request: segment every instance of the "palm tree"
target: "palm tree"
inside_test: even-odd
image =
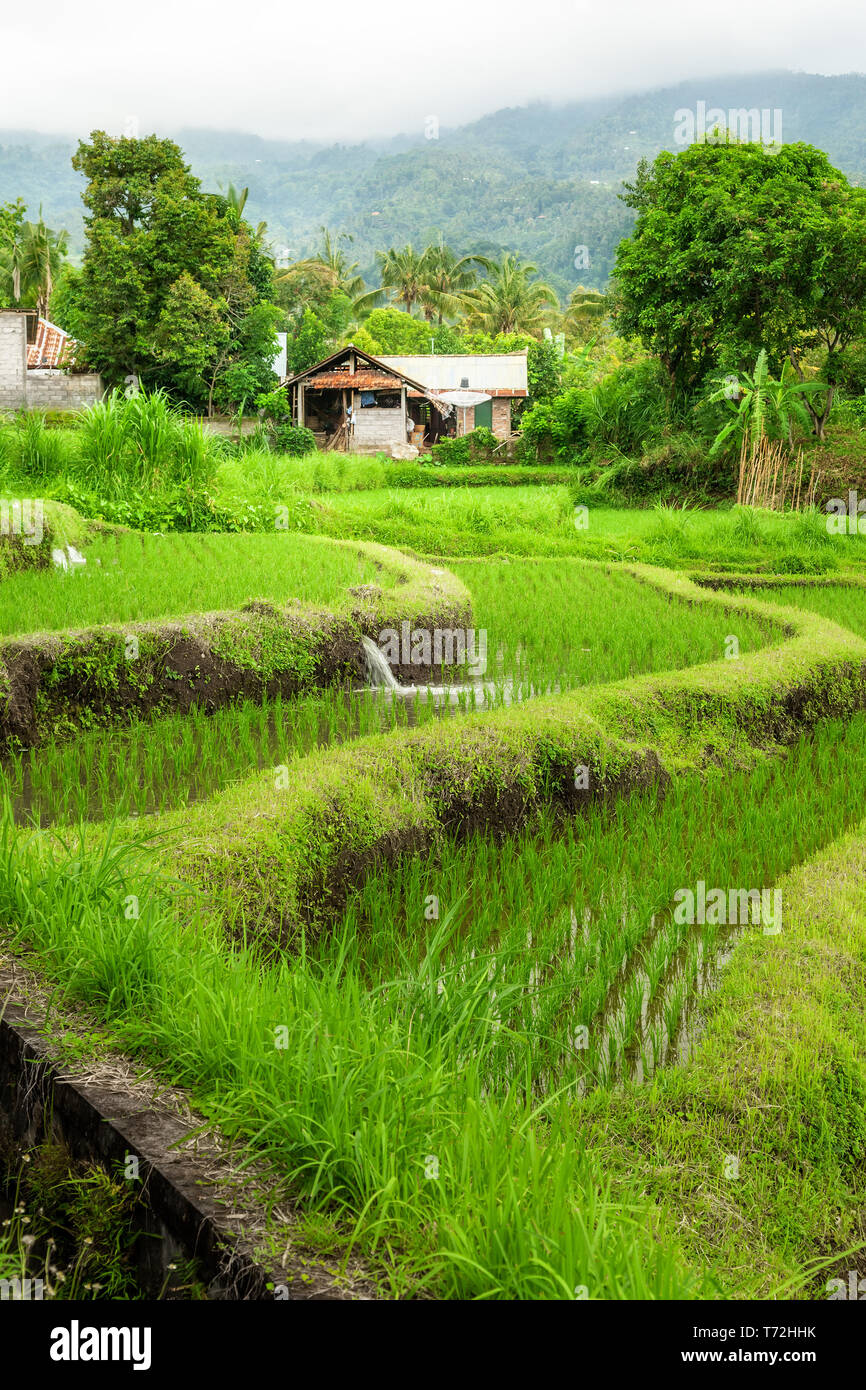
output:
[[[8,244],[0,262],[0,268],[14,303],[34,304],[40,317],[47,318],[51,294],[67,248],[67,235],[65,231],[55,232],[45,225],[40,208],[39,222],[25,222],[21,227],[19,235]]]
[[[238,191],[230,181],[225,195],[227,203],[237,214],[240,219],[243,215],[244,209],[248,198],[249,188],[245,187]]]
[[[229,182],[227,190],[223,195],[228,206],[236,215],[239,222],[242,220],[249,193],[249,188],[245,187],[239,190],[235,187],[233,183]],[[267,221],[261,220],[254,230],[254,240],[261,245],[267,233]]]
[[[420,297],[426,319],[431,323],[435,314],[441,326],[445,315],[455,316],[463,311],[467,303],[467,295],[476,287],[479,269],[492,271],[492,264],[489,259],[479,255],[466,255],[458,258],[451,248],[441,243],[430,245],[421,256],[422,277],[424,282]]]
[[[320,249],[312,256],[296,262],[275,278],[277,283],[291,288],[296,286],[301,290],[306,286],[320,289],[329,294],[343,293],[352,301],[353,311],[361,313],[373,307],[382,297],[382,290],[367,292],[363,277],[357,274],[358,266],[357,262],[350,264],[345,252],[339,243],[343,241],[350,242],[354,239],[348,233],[341,233],[335,240],[328,228],[323,226],[320,230],[322,237]]]
[[[587,321],[604,317],[609,312],[610,304],[609,297],[601,292],[578,285],[570,296],[563,320],[566,331],[579,332],[587,326]]]
[[[427,271],[424,261],[425,253],[417,253],[411,244],[407,244],[403,249],[390,248],[385,252],[376,252],[376,258],[380,268],[380,276],[383,289],[391,290],[395,301],[403,304],[407,312],[411,314],[415,304],[421,302],[426,289],[426,277]]]
[[[540,332],[552,309],[558,309],[558,300],[555,290],[548,284],[532,279],[538,272],[537,266],[511,253],[505,253],[500,261],[490,263],[491,278],[465,296],[470,309],[470,321],[489,333]]]

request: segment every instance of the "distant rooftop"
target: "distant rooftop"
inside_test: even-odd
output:
[[[443,354],[392,356],[383,355],[378,359],[382,364],[417,380],[429,391],[450,391],[464,389],[483,392],[492,395],[525,395],[528,389],[527,376],[527,354],[523,352],[507,354]]]

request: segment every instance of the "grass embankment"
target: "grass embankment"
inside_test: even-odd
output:
[[[54,724],[62,729],[198,706],[212,709],[240,698],[284,695],[358,679],[364,671],[361,637],[409,620],[423,627],[466,627],[471,621],[469,593],[454,576],[382,547],[313,537],[244,537],[174,538],[168,545],[178,560],[177,572],[155,596],[147,592],[148,557],[162,553],[154,538],[128,537],[134,562],[113,588],[102,581],[108,566],[93,566],[80,590],[80,574],[17,575],[12,581],[19,602],[29,592],[43,597],[45,618],[107,610],[115,623],[78,631],[57,630],[11,638],[0,644],[5,707],[0,711],[0,736],[31,746]],[[247,599],[242,609],[132,622],[116,617],[130,609],[179,604],[195,591],[199,602],[226,589]],[[305,605],[294,598],[283,606],[256,593],[255,587],[285,592],[285,587],[331,594],[331,607]],[[247,549],[256,558],[235,580],[223,579],[224,566]],[[283,557],[289,559],[290,579],[268,578]],[[364,576],[376,577],[376,584],[345,585]],[[210,590],[200,577],[209,575]]]
[[[0,911],[13,949],[33,951],[42,971],[107,1022],[107,1039],[139,1055],[173,1083],[188,1086],[198,1106],[226,1131],[274,1160],[318,1235],[339,1252],[359,1247],[380,1266],[392,1293],[425,1289],[436,1297],[647,1298],[770,1296],[815,1290],[814,1259],[822,1256],[834,1272],[843,1252],[862,1242],[864,1119],[863,959],[866,948],[866,905],[861,885],[846,878],[848,853],[858,874],[866,865],[863,840],[783,883],[784,926],[776,937],[749,928],[723,979],[705,1038],[684,1069],[658,1073],[651,1087],[579,1094],[585,1066],[560,1066],[555,1086],[537,1086],[550,1073],[556,1005],[579,1021],[597,991],[592,974],[637,945],[633,924],[700,874],[724,884],[761,882],[829,841],[856,818],[864,765],[863,717],[824,728],[782,760],[745,772],[684,780],[661,802],[650,792],[576,822],[562,840],[502,847],[494,858],[485,839],[443,851],[441,866],[397,871],[386,892],[360,894],[342,923],[295,954],[263,960],[254,946],[228,944],[211,915],[174,913],[167,886],[146,876],[147,855],[109,845],[103,855],[53,852],[41,837],[26,841],[7,827],[0,864]],[[590,904],[595,959],[570,932],[571,910]],[[461,923],[448,901],[466,887],[465,873],[478,874],[473,909]],[[632,886],[634,912],[610,901],[611,874]],[[438,890],[443,915],[428,922],[422,890]]]
[[[12,797],[19,820],[34,815],[37,822],[99,818],[169,809],[198,799],[260,769],[283,766],[319,747],[406,725],[411,713],[405,701],[361,691],[332,690],[299,696],[290,701],[245,701],[208,713],[201,707],[124,727],[84,731],[74,738],[21,752],[0,768],[0,790]],[[678,605],[674,624],[668,597],[631,576],[566,560],[463,564],[453,567],[471,593],[475,626],[487,630],[489,701],[492,708],[535,691],[614,681],[652,670],[664,670],[721,657],[730,628],[726,613],[711,605]],[[744,614],[736,622],[741,652],[752,651],[774,639],[765,622]],[[437,715],[433,702],[414,702],[410,718],[421,725]],[[475,693],[467,690],[457,698],[464,709],[475,708]],[[420,668],[415,677],[423,684],[426,674]]]
[[[182,876],[214,893],[216,901],[284,937],[296,933],[301,923],[325,918],[350,884],[374,862],[429,846],[451,828],[517,824],[545,803],[558,800],[576,808],[595,798],[667,780],[683,768],[754,762],[757,751],[786,745],[822,717],[849,715],[861,707],[866,689],[866,642],[814,614],[702,590],[685,579],[656,570],[632,570],[634,574],[678,602],[713,605],[735,637],[740,619],[776,624],[790,634],[784,642],[732,659],[539,698],[527,705],[365,739],[296,761],[284,782],[270,774],[241,782],[184,815],[169,814],[155,823],[172,834],[176,847],[171,861]]]

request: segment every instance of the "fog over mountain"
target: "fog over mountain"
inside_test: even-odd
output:
[[[353,256],[370,278],[377,248],[409,241],[423,245],[441,235],[458,251],[512,249],[532,258],[563,293],[578,281],[601,288],[608,279],[617,242],[631,224],[632,215],[617,196],[642,157],[677,148],[677,111],[755,109],[780,116],[783,140],[815,143],[855,183],[866,179],[866,77],[767,71],[755,74],[690,80],[656,90],[559,104],[535,103],[501,109],[467,124],[448,126],[431,115],[418,130],[357,143],[270,139],[241,131],[182,127],[157,129],[177,140],[206,187],[249,186],[248,218],[267,221],[271,243],[283,258],[296,258],[314,247],[321,224],[354,237]],[[83,248],[82,181],[69,164],[77,139],[21,129],[0,129],[0,202],[22,196],[33,214],[41,206],[49,224],[69,229],[74,254]]]

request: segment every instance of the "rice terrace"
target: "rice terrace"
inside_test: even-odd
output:
[[[633,214],[598,289],[477,237],[380,247],[370,265],[350,263],[351,241],[327,231],[286,264],[236,186],[212,191],[172,139],[95,131],[73,153],[85,208],[80,250],[10,195],[0,207],[0,882],[0,1279],[8,1297],[61,1301],[462,1300],[826,1303],[866,1292],[866,192],[813,144],[711,132],[643,158],[623,198]],[[764,274],[789,256],[798,276]]]

